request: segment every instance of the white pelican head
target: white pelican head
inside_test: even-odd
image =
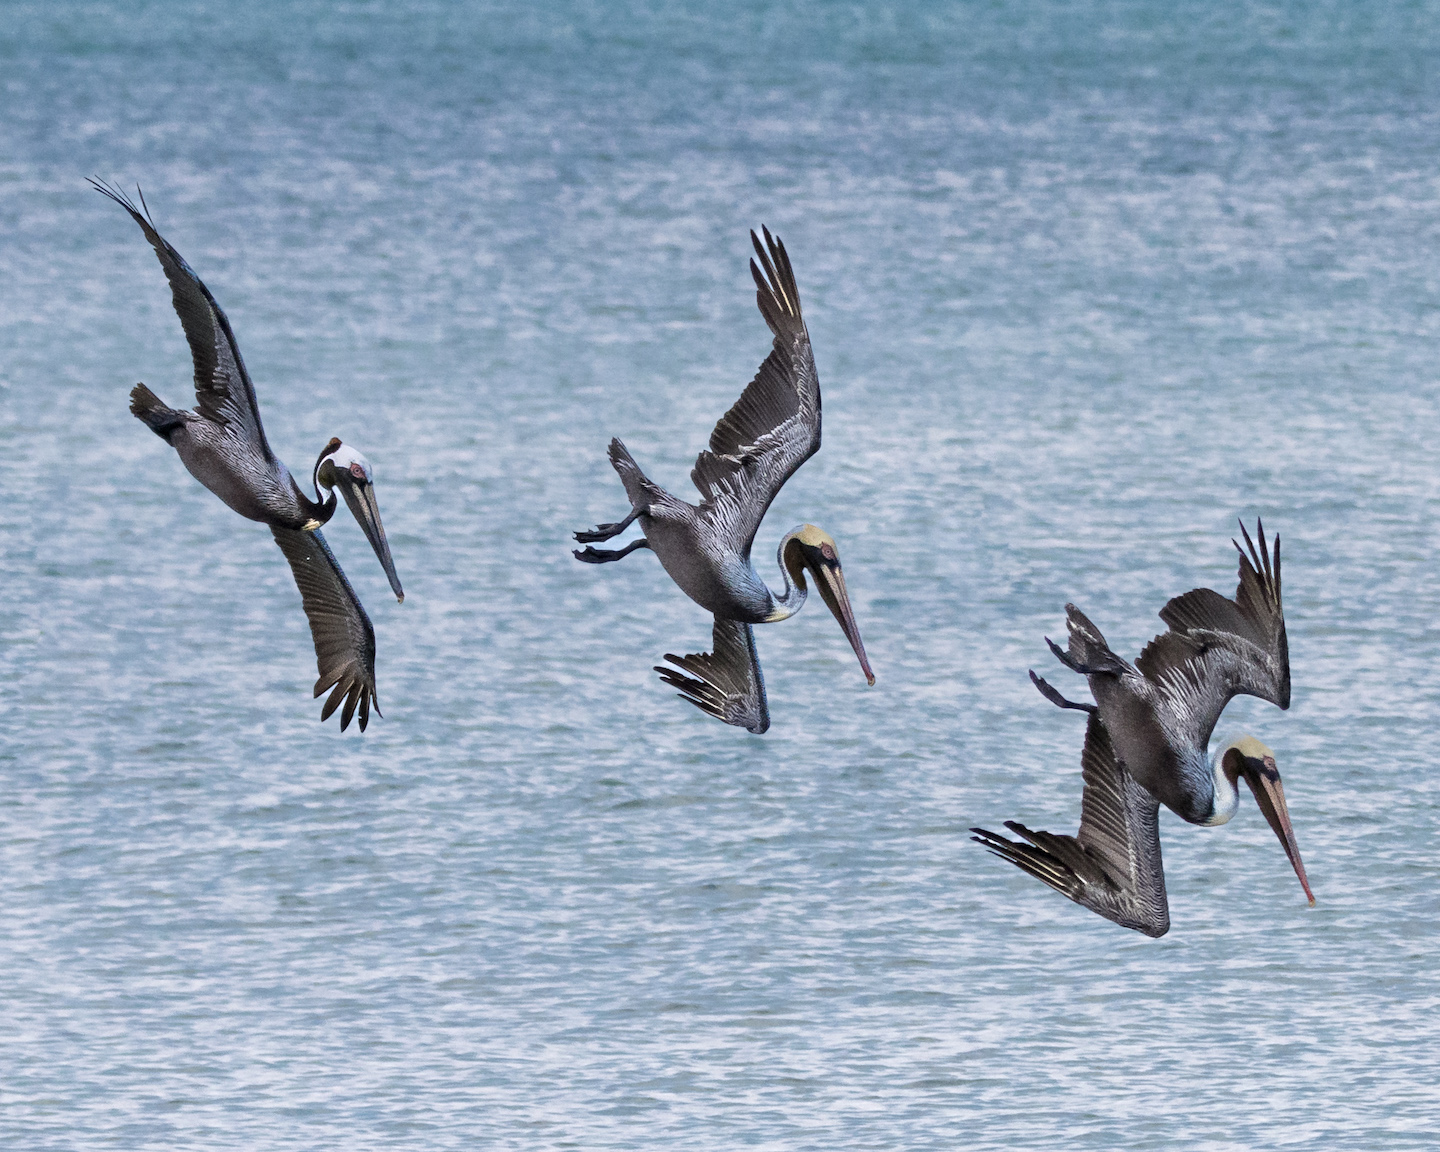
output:
[[[321,488],[331,493],[329,500],[333,502],[336,489],[340,492],[371,544],[399,601],[403,602],[404,595],[393,561],[380,517],[374,489],[372,467],[362,453],[334,436],[316,461],[313,480],[318,495]]]

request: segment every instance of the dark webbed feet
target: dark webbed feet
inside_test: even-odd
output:
[[[1046,681],[1031,670],[1029,674],[1032,682],[1045,698],[1060,708],[1078,710],[1093,714],[1098,710],[1095,705],[1075,702],[1068,700]]]
[[[599,524],[595,529],[588,531],[577,531],[573,534],[576,541],[580,543],[591,543],[605,541],[621,533],[631,525],[640,514],[639,510],[632,510],[630,514],[620,522]]]
[[[650,547],[648,542],[644,537],[632,542],[621,550],[600,550],[588,546],[583,550],[573,550],[573,554],[577,560],[588,563],[597,564],[618,561],[637,549]]]

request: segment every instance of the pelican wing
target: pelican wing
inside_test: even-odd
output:
[[[1113,752],[1108,733],[1098,716],[1090,716],[1082,758],[1083,791],[1080,829],[1075,837],[1031,830],[1011,820],[1005,826],[1025,841],[1013,841],[983,829],[972,828],[973,839],[1081,905],[1118,924],[1156,938],[1168,932],[1169,918],[1158,830],[1158,802],[1130,777]]]
[[[749,624],[715,617],[713,631],[713,652],[678,656],[667,653],[664,658],[682,671],[660,665],[654,668],[666,683],[678,689],[681,696],[709,714],[729,724],[743,727],[756,734],[764,733],[770,727],[763,677],[754,643],[753,630]]]
[[[171,287],[173,306],[180,320],[192,354],[197,407],[200,414],[260,452],[266,462],[275,460],[263,431],[254,390],[226,316],[198,276],[175,249],[156,230],[146,211],[144,215],[124,193],[92,178],[93,187],[123,207],[138,224],[155,251]]]
[[[757,304],[774,336],[773,349],[733,407],[716,424],[707,450],[699,454],[691,476],[702,497],[700,518],[721,542],[747,555],[754,536],[775,495],[794,472],[819,449],[821,440],[821,400],[812,349],[803,317],[794,273],[783,244],[763,228],[765,245],[751,232],[759,263],[752,259],[750,267],[757,286]]]
[[[272,526],[271,531],[292,569],[310,625],[319,673],[314,690],[314,697],[333,689],[322,710],[322,723],[345,700],[340,722],[342,731],[347,728],[358,705],[360,731],[366,729],[372,704],[379,715],[374,666],[375,642],[372,624],[320,531],[302,531]]]
[[[1239,554],[1239,585],[1233,601],[1210,589],[1196,589],[1170,600],[1159,614],[1171,630],[1154,638],[1135,663],[1137,668],[1167,700],[1197,747],[1205,748],[1228,700],[1239,694],[1254,695],[1287,710],[1290,702],[1290,670],[1281,589],[1280,541],[1277,535],[1268,551],[1262,524],[1257,523],[1258,547],[1241,524],[1246,548],[1235,545]]]

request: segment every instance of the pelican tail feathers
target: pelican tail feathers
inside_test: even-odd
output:
[[[609,446],[609,458],[623,485],[633,508],[645,512],[657,499],[664,500],[669,495],[646,476],[621,440],[613,438]]]
[[[168,443],[173,432],[184,425],[185,413],[167,407],[144,383],[135,386],[130,395],[130,412],[147,425],[155,433]]]
[[[1128,662],[1113,652],[1099,629],[1074,604],[1067,604],[1066,608],[1069,637],[1068,654],[1072,661],[1084,668],[1087,674],[1099,674],[1122,675],[1132,670]]]

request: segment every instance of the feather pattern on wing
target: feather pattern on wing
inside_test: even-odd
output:
[[[1154,638],[1136,661],[1136,668],[1167,698],[1184,736],[1204,750],[1227,702],[1238,694],[1254,695],[1287,710],[1290,702],[1290,674],[1281,589],[1280,546],[1278,535],[1273,541],[1273,555],[1267,548],[1262,525],[1257,523],[1258,547],[1241,524],[1245,548],[1236,543],[1239,554],[1239,583],[1234,601],[1210,589],[1196,589],[1170,600],[1159,614],[1171,630]]]
[[[156,230],[146,208],[144,213],[121,191],[92,178],[91,185],[125,209],[138,224],[155,251],[172,290],[173,307],[179,317],[192,354],[197,412],[238,440],[268,464],[275,460],[264,434],[254,390],[226,316],[200,278],[177,251]]]
[[[1082,759],[1083,794],[1080,827],[1075,837],[1034,830],[1009,820],[1005,826],[1028,842],[1013,841],[983,829],[971,828],[976,841],[1081,905],[1123,926],[1156,938],[1168,932],[1169,918],[1158,829],[1158,801],[1132,779],[1115,756],[1107,731],[1098,716],[1089,717]]]
[[[271,531],[290,565],[308,618],[316,653],[319,675],[314,688],[314,697],[333,689],[322,710],[322,723],[345,700],[340,722],[342,731],[346,729],[358,706],[360,731],[365,731],[372,705],[379,716],[375,674],[375,638],[371,622],[320,531],[293,530],[272,525]]]
[[[770,726],[762,671],[759,664],[751,624],[715,617],[711,652],[679,656],[667,653],[664,658],[682,671],[658,665],[655,669],[666,683],[678,689],[680,695],[710,715],[760,735]]]
[[[751,233],[759,264],[752,258],[751,271],[757,286],[757,304],[774,336],[773,349],[737,402],[714,427],[708,449],[699,454],[691,477],[703,498],[699,510],[701,520],[717,539],[745,555],[772,500],[791,475],[821,447],[821,401],[813,353],[803,317],[794,273],[783,244],[762,227],[765,243]]]

